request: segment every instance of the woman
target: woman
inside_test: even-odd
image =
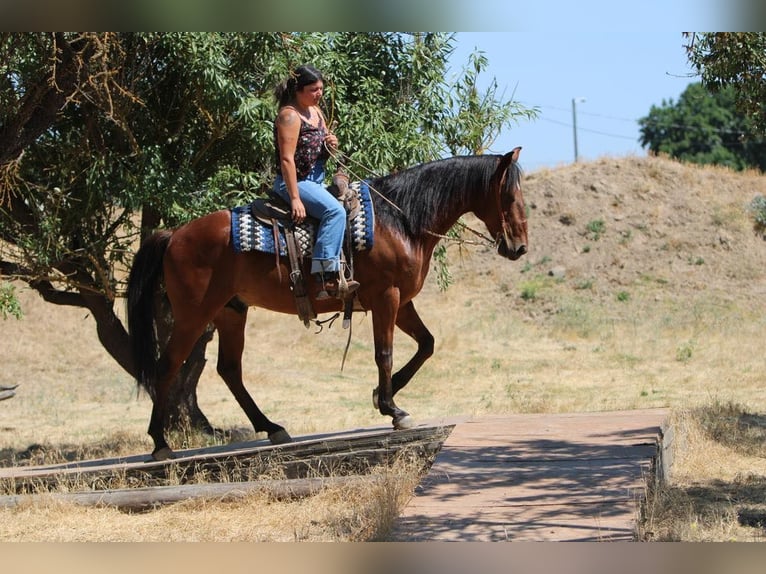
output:
[[[307,214],[319,220],[316,241],[312,257],[311,272],[321,285],[317,300],[335,297],[343,299],[359,288],[359,282],[346,280],[342,273],[340,259],[346,225],[345,209],[336,198],[324,186],[325,166],[329,151],[337,148],[337,137],[328,130],[323,114],[319,107],[324,87],[322,74],[311,66],[305,65],[297,68],[290,77],[278,85],[275,92],[279,107],[274,129],[277,169],[274,192],[290,204],[293,221],[298,224],[304,221]]]

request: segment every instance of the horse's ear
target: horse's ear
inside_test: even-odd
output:
[[[498,174],[503,174],[507,168],[511,165],[512,162],[517,162],[522,148],[520,145],[511,151],[502,156],[497,167],[496,172]]]

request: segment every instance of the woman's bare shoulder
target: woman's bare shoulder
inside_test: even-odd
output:
[[[285,106],[280,108],[277,115],[277,121],[278,125],[286,126],[290,126],[296,124],[300,124],[300,116],[296,109],[291,106]]]

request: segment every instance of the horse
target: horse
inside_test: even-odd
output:
[[[372,402],[382,415],[391,417],[394,430],[414,427],[413,417],[395,404],[394,396],[403,389],[434,352],[434,338],[417,313],[413,301],[424,285],[435,246],[465,213],[473,213],[485,224],[498,255],[513,261],[527,253],[527,222],[518,161],[521,146],[505,154],[457,156],[418,164],[398,172],[368,180],[374,211],[374,240],[370,249],[354,254],[354,278],[360,282],[355,305],[371,314],[378,379]],[[134,257],[127,288],[127,319],[137,382],[147,390],[154,401],[148,431],[155,445],[151,457],[158,461],[174,456],[166,440],[164,425],[168,396],[177,373],[210,323],[216,328],[219,339],[217,370],[257,432],[265,432],[273,445],[293,441],[287,431],[264,415],[244,386],[241,364],[248,307],[258,307],[282,313],[296,314],[296,303],[289,285],[289,261],[258,251],[236,252],[232,246],[232,210],[224,209],[195,219],[173,230],[158,230],[144,241]],[[154,326],[157,296],[163,283],[173,316],[172,332],[164,349],[159,348]],[[392,375],[395,327],[416,341],[416,352],[402,368]],[[311,284],[307,288],[317,314],[337,312],[344,306],[339,299],[315,300],[319,287]],[[308,277],[309,260],[304,258],[304,277]]]

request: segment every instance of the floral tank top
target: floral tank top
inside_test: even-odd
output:
[[[318,160],[327,158],[324,142],[327,132],[323,119],[320,118],[319,126],[315,127],[302,119],[294,158],[296,167],[297,177],[298,181],[306,179]],[[277,127],[275,122],[274,129],[274,144],[276,156],[276,171],[281,176],[281,165],[278,142]]]

